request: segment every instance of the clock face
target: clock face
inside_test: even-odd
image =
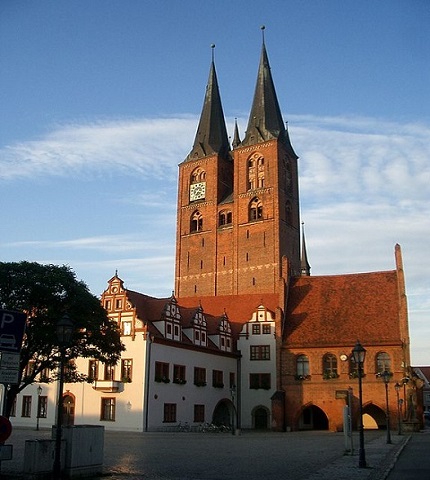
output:
[[[205,198],[205,182],[198,182],[200,183],[195,183],[190,185],[190,193],[189,198],[190,196],[190,201],[200,200]]]

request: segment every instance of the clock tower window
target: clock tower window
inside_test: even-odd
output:
[[[256,197],[254,197],[251,201],[249,207],[249,221],[252,221],[259,220],[263,218],[263,206],[260,200]]]
[[[202,230],[203,226],[203,218],[199,211],[195,211],[192,215],[191,217],[190,224],[190,232],[198,232]]]

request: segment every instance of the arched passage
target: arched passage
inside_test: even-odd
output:
[[[318,407],[314,405],[309,405],[303,409],[299,419],[299,424],[298,426],[300,430],[328,430],[328,419],[326,415],[323,410]]]
[[[219,426],[223,425],[232,427],[234,422],[233,423],[234,413],[234,406],[230,400],[225,399],[220,401],[216,406],[213,413],[212,421],[215,425]]]
[[[379,407],[371,403],[363,406],[363,424],[364,428],[368,428],[387,429],[385,411]],[[365,420],[367,416],[367,421]]]

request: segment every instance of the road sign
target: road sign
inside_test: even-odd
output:
[[[0,369],[0,383],[7,384],[18,384],[19,375],[19,371],[17,370],[6,370]]]
[[[19,370],[20,354],[15,352],[0,352],[0,368],[2,369],[6,369]]]
[[[26,323],[26,314],[20,312],[4,310],[0,309],[0,351],[20,352]]]
[[[13,454],[13,445],[11,444],[7,445],[0,445],[0,461],[7,460],[11,460],[13,457],[12,452]]]

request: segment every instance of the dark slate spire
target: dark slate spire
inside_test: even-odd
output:
[[[251,145],[276,138],[284,139],[285,135],[285,128],[280,109],[271,73],[264,40],[263,36],[263,42],[254,97],[245,138],[241,145]]]
[[[228,138],[218,85],[213,55],[213,49],[212,52],[212,59],[209,76],[203,107],[193,147],[186,160],[192,160],[214,154],[226,155],[230,150],[230,146]],[[212,44],[212,49],[216,47]]]
[[[238,124],[237,123],[237,119],[235,119],[234,137],[233,138],[232,147],[235,148],[239,146],[241,142],[239,134]]]
[[[305,239],[304,227],[304,223],[302,221],[302,242],[301,263],[301,275],[304,276],[310,276],[310,274],[311,268],[309,263],[308,263],[306,246]]]

